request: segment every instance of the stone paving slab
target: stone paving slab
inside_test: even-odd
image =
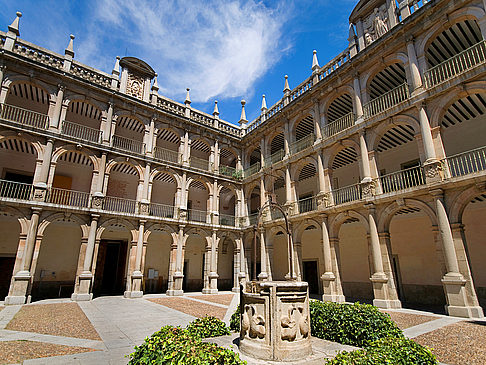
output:
[[[30,332],[26,332],[6,330],[0,330],[0,342],[16,340],[25,340],[41,342],[62,345],[91,348],[96,349],[103,349],[105,348],[102,341],[101,341],[60,336],[49,335]]]
[[[10,306],[5,307],[5,309],[0,312],[0,329],[4,329],[13,318],[15,315],[22,307],[21,305],[14,305]]]
[[[447,325],[459,322],[464,320],[463,318],[451,317],[443,317],[432,321],[426,322],[416,326],[408,328],[403,331],[404,335],[409,338],[413,338],[418,336],[438,329]]]

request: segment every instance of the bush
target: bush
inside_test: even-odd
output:
[[[240,331],[240,308],[239,303],[235,311],[232,315],[230,319],[230,326],[229,326],[231,331],[238,332]]]
[[[386,337],[403,338],[402,332],[390,318],[387,314],[381,312],[375,307],[371,305],[358,303],[350,304],[344,304],[311,300],[310,305],[311,332],[313,336],[323,339],[349,345],[360,347],[365,347],[375,341]]]
[[[230,330],[225,324],[224,322],[214,317],[208,316],[210,317],[199,318],[190,323],[186,328],[186,329],[192,336],[196,336],[202,338],[207,338],[221,336],[230,334]]]
[[[349,352],[343,352],[337,355],[333,360],[329,360],[326,365],[366,365],[370,364],[383,365],[395,364],[406,365],[431,365],[438,364],[436,357],[431,352],[428,348],[422,346],[406,338],[393,338],[389,337],[375,341],[369,345],[366,349]]]
[[[240,360],[238,355],[231,350],[222,348],[214,344],[202,342],[200,336],[195,336],[188,331],[178,327],[164,326],[160,331],[156,332],[149,338],[147,337],[141,346],[136,346],[134,352],[129,355],[130,359],[129,364],[134,365],[156,364],[163,365],[188,364],[228,365],[235,365],[246,364],[246,362]]]

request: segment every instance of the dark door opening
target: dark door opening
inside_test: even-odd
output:
[[[0,257],[0,271],[3,275],[0,275],[0,300],[4,300],[4,299],[8,294],[8,292],[12,275],[15,262],[15,257]]]
[[[304,261],[303,264],[303,280],[307,282],[308,282],[309,288],[309,294],[319,294],[318,272],[318,268],[317,261]]]
[[[392,255],[393,272],[395,279],[397,293],[399,300],[403,301],[407,301],[406,300],[403,294],[402,283],[399,267],[398,256],[396,255]]]
[[[187,275],[188,261],[186,260],[184,260],[183,275],[182,289],[185,293],[187,290]]]
[[[95,278],[93,292],[94,296],[109,295],[116,295],[123,294],[124,290],[124,281],[127,250],[127,241],[122,241],[102,240],[99,245],[96,268]]]

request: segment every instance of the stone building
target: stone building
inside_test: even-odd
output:
[[[39,299],[70,296],[74,300],[90,300],[93,296],[120,294],[134,298],[146,293],[181,294],[185,291],[212,293],[222,290],[238,290],[240,282],[250,279],[253,261],[261,280],[283,280],[287,272],[287,242],[281,213],[262,211],[263,226],[257,233],[257,248],[253,251],[254,224],[258,210],[271,196],[284,206],[291,225],[297,275],[310,283],[310,292],[330,301],[369,301],[385,309],[406,306],[444,306],[450,315],[481,318],[486,301],[486,151],[485,144],[486,130],[486,0],[448,0],[422,1],[361,0],[350,15],[349,46],[330,62],[321,67],[314,51],[310,77],[292,90],[286,77],[281,100],[268,109],[263,97],[260,117],[247,122],[243,106],[239,126],[220,119],[216,103],[212,116],[192,108],[189,92],[183,105],[158,94],[157,75],[147,63],[133,57],[117,58],[111,75],[76,62],[72,36],[63,56],[19,39],[20,12],[6,33],[0,32],[0,233],[0,294],[8,305]]]

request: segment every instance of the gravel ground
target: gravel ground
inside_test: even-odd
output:
[[[20,363],[25,360],[30,359],[66,355],[78,353],[96,351],[96,350],[87,348],[75,347],[30,341],[7,341],[3,342],[0,342],[0,364],[5,364]]]
[[[179,297],[174,297],[170,298],[159,298],[147,299],[153,302],[179,311],[199,318],[207,316],[213,316],[220,319],[223,319],[227,311],[227,309],[208,304],[197,302],[192,300]]]
[[[392,320],[397,324],[399,328],[403,330],[407,328],[411,327],[440,318],[440,317],[429,316],[398,312],[388,311],[382,311],[385,313],[389,314]]]
[[[414,341],[426,346],[430,347],[440,362],[452,365],[482,365],[486,364],[486,322],[463,321],[443,327],[439,329],[414,338]]]
[[[24,305],[9,323],[5,329],[12,330],[30,332],[53,335],[79,338],[97,340],[101,340],[95,329],[77,303],[56,303],[48,304]]]
[[[201,300],[207,301],[224,305],[229,306],[234,296],[234,294],[214,294],[210,295],[204,295],[190,296],[192,297]]]

